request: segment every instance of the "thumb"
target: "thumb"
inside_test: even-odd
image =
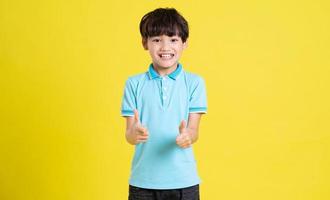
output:
[[[138,109],[134,109],[134,119],[135,123],[141,124],[140,123],[139,114],[137,110]]]
[[[180,134],[183,132],[186,127],[186,121],[184,120],[182,120],[180,124],[179,129]]]

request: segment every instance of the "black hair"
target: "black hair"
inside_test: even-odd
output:
[[[149,37],[158,36],[162,35],[173,36],[178,35],[182,40],[183,43],[188,39],[189,35],[189,30],[188,23],[182,15],[174,8],[158,8],[148,13],[143,16],[140,22],[140,32],[143,39],[145,40]]]

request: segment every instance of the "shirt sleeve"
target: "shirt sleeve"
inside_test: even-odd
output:
[[[204,80],[200,77],[199,76],[193,85],[191,93],[190,91],[189,109],[189,113],[207,113],[207,102],[206,93],[205,84]]]
[[[128,79],[125,84],[124,93],[122,100],[121,112],[121,116],[134,116],[134,110],[136,107],[136,95],[134,92],[134,87],[130,79]]]

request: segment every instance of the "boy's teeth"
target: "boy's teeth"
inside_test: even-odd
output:
[[[168,58],[169,58],[173,55],[171,54],[161,54],[161,57]]]

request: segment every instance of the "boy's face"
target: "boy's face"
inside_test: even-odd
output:
[[[156,69],[163,70],[168,70],[175,69],[181,56],[182,52],[187,46],[186,41],[184,44],[179,36],[174,36],[160,35],[162,36],[158,36],[150,37],[144,41],[143,39],[143,45],[145,50],[148,50],[151,56],[153,64]]]

